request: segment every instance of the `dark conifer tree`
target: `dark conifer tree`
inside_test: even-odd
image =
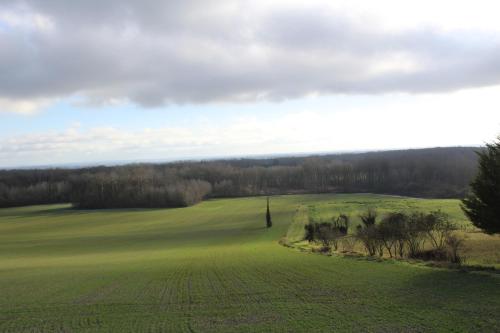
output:
[[[500,136],[497,141],[491,144],[487,144],[487,149],[478,153],[479,157],[479,168],[476,177],[471,184],[471,192],[462,202],[462,209],[474,225],[489,234],[500,233]]]
[[[267,197],[267,203],[266,220],[266,224],[267,228],[273,227],[272,226],[272,222],[270,210],[269,203],[269,197]]]

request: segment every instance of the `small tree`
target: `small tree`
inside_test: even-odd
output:
[[[462,236],[460,236],[455,233],[451,233],[446,236],[445,243],[448,247],[448,254],[449,260],[453,263],[459,264],[460,266],[464,260],[463,255],[462,257],[461,253],[464,248],[465,238]]]
[[[389,217],[383,218],[378,226],[378,235],[382,244],[385,247],[391,258],[393,257],[393,249],[395,246],[397,239],[397,229],[394,223],[395,219],[390,215]],[[395,253],[397,251],[394,251],[394,255]]]
[[[428,238],[431,242],[433,246],[436,250],[443,250],[445,246],[445,239],[449,236],[452,231],[456,229],[456,225],[449,220],[449,216],[439,210],[431,212],[425,216],[422,222],[423,229],[426,233]]]
[[[346,236],[348,233],[349,228],[350,224],[350,219],[349,215],[341,214],[337,217],[333,216],[332,221],[334,225],[334,226],[338,231],[341,236]]]
[[[316,225],[316,235],[318,239],[322,245],[322,252],[326,252],[330,251],[332,244],[336,250],[338,245],[337,240],[338,235],[336,233],[333,225],[327,222],[323,222]]]
[[[407,214],[400,212],[391,212],[384,217],[379,226],[379,232],[381,235],[382,240],[389,253],[390,256],[394,255],[395,256],[403,257],[407,238],[406,230],[407,226],[408,218]],[[390,249],[393,248],[393,251]]]
[[[406,242],[408,250],[408,256],[411,258],[418,258],[424,246],[427,234],[425,223],[426,214],[419,212],[414,212],[409,215],[407,224],[405,229],[406,233]]]
[[[356,236],[358,240],[360,240],[365,248],[369,256],[374,256],[378,251],[380,255],[380,243],[379,238],[377,234],[378,232],[376,227],[377,213],[374,209],[369,208],[367,211],[359,215],[359,216],[365,226],[357,225]]]
[[[347,235],[349,224],[349,216],[341,214],[339,217],[332,218],[332,222],[314,222],[314,220],[310,218],[309,223],[304,226],[305,232],[304,239],[308,241],[309,243],[317,241],[323,244],[322,251],[330,251],[331,247],[337,252],[339,246],[339,242],[343,237]]]
[[[270,210],[269,203],[269,197],[267,197],[267,203],[266,220],[266,227],[268,228],[272,227],[272,222]]]
[[[365,227],[369,227],[375,225],[377,218],[377,213],[375,209],[369,208],[368,210],[361,214],[359,216],[365,226]]]
[[[372,225],[363,227],[358,224],[356,232],[356,238],[364,245],[365,249],[369,256],[374,256],[379,248],[379,240],[377,236],[377,231],[375,225]]]
[[[304,226],[305,231],[305,235],[304,239],[308,241],[310,243],[314,241],[315,239],[315,224],[313,223],[309,223]]]
[[[489,234],[500,233],[500,137],[498,137],[496,142],[486,145],[486,150],[478,153],[479,157],[479,167],[477,175],[471,184],[471,192],[462,202],[462,209],[474,225]]]

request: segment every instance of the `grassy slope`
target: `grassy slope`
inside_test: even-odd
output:
[[[250,198],[209,201],[187,209],[147,210],[73,211],[64,206],[44,206],[0,210],[0,331],[62,331],[206,332],[263,331],[289,332],[360,331],[447,331],[451,328],[461,331],[500,331],[500,281],[498,276],[475,273],[465,273],[414,266],[402,263],[378,263],[362,260],[301,253],[278,245],[277,240],[285,235],[298,207],[301,214],[308,205],[319,205],[318,214],[325,214],[332,202],[353,201],[349,205],[365,206],[367,200],[382,200],[395,205],[393,198],[370,196],[349,196],[311,195],[278,197],[271,200],[274,226],[271,230],[264,229],[265,198]],[[418,200],[419,204],[440,206],[439,201]]]

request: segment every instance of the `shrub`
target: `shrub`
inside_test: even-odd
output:
[[[317,238],[320,242],[322,245],[324,249],[331,249],[331,246],[335,237],[333,229],[331,224],[330,223],[322,222],[324,223],[317,224],[315,229]]]
[[[409,215],[405,230],[406,234],[406,241],[408,252],[408,257],[413,258],[418,258],[419,254],[422,250],[424,246],[426,238],[427,232],[425,225],[425,214],[419,212],[415,212]]]
[[[356,236],[358,240],[362,243],[368,255],[373,256],[378,252],[380,246],[380,241],[378,236],[378,232],[376,226],[377,213],[374,209],[370,208],[367,211],[359,215],[360,218],[364,226],[358,225],[356,232]]]
[[[404,254],[405,244],[407,240],[406,230],[408,221],[408,217],[405,213],[399,212],[393,212],[386,215],[379,225],[379,233],[381,240],[383,244],[386,248],[390,256],[396,256],[403,257]]]
[[[456,225],[449,221],[449,216],[439,210],[431,212],[423,217],[421,223],[422,228],[425,233],[435,249],[443,249],[445,246],[445,240],[453,230],[456,230]]]
[[[414,254],[414,259],[419,259],[427,261],[444,261],[448,260],[449,256],[447,251],[443,249],[438,248],[440,249],[433,248],[433,249],[426,250],[422,250],[419,252]]]
[[[360,241],[369,256],[383,256],[385,248],[390,257],[401,257],[405,255],[410,258],[441,261],[447,260],[460,264],[463,260],[461,254],[464,244],[464,238],[452,232],[457,229],[455,224],[450,221],[448,215],[438,210],[429,213],[415,212],[408,214],[401,212],[389,212],[377,225],[377,214],[374,209],[370,209],[360,215],[363,224],[357,226],[355,234],[351,236],[348,235],[350,221],[348,216],[343,214],[332,218],[332,223],[325,222],[317,223],[311,221],[305,228],[306,232],[305,239],[310,242],[317,241],[321,243],[323,252],[330,251],[332,247],[337,250],[340,241],[345,252],[352,252],[357,241]],[[425,243],[428,239],[432,245],[432,249],[425,249]]]
[[[359,215],[359,216],[363,223],[365,227],[369,227],[374,225],[376,224],[377,214],[376,210],[371,208],[370,207],[367,211]]]
[[[334,224],[335,227],[341,235],[347,235],[348,233],[349,228],[350,224],[350,219],[349,215],[341,214],[337,217],[333,217],[332,220]]]
[[[354,249],[356,244],[358,240],[355,236],[345,236],[341,238],[341,242],[342,246],[344,252],[354,252]]]
[[[306,240],[310,243],[314,241],[315,239],[315,224],[311,223],[304,225],[305,233],[305,240]]]
[[[332,219],[332,223],[326,222],[312,222],[315,221],[311,218],[309,224],[304,226],[305,231],[305,235],[304,239],[308,241],[308,242],[319,241],[324,248],[329,248],[330,250],[332,246],[334,250],[338,250],[339,240],[343,236],[347,235],[349,224],[349,217],[345,215],[341,215],[338,217]]]
[[[366,227],[359,226],[357,227],[356,236],[358,240],[362,243],[368,255],[373,256],[378,252],[379,246],[380,244],[375,225],[364,226]]]
[[[461,252],[464,248],[465,242],[465,238],[455,233],[450,233],[450,234],[446,236],[445,243],[447,245],[448,251],[448,257],[451,263],[462,264],[464,260],[464,258],[461,254]]]

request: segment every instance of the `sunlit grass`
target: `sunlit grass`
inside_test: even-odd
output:
[[[291,223],[301,214],[307,214],[310,205],[316,206],[318,215],[325,218],[348,210],[354,218],[358,210],[371,205],[379,207],[381,211],[407,207],[426,210],[440,208],[467,225],[455,200],[425,200],[366,195],[302,195],[273,197],[270,202],[274,228],[265,229],[265,198],[211,200],[189,208],[177,209],[78,211],[63,205],[0,209],[0,331],[55,332],[99,332],[103,331],[132,332],[261,332],[396,331],[445,331],[498,330],[500,323],[496,314],[500,311],[500,285],[498,277],[492,274],[467,273],[388,262],[381,263],[338,257],[329,257],[302,253],[279,245],[278,241],[285,236],[300,238],[302,225]],[[498,247],[487,247],[482,234],[472,234],[470,241],[477,252],[485,256]]]

